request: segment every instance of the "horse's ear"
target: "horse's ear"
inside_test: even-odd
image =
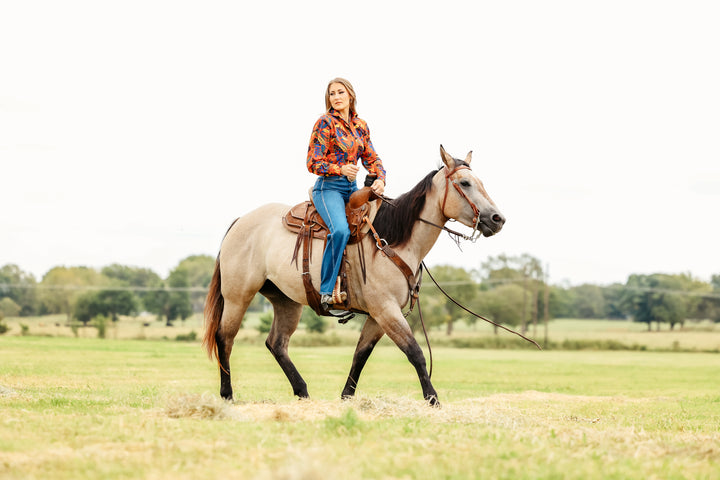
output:
[[[472,151],[469,151],[464,161],[465,161],[466,164],[470,165],[470,164],[472,160]]]
[[[440,152],[442,161],[445,166],[451,171],[456,167],[456,163],[454,158],[447,153],[444,149],[442,145],[440,145]]]

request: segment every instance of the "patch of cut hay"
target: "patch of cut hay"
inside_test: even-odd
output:
[[[257,422],[288,422],[315,421],[343,417],[349,409],[355,412],[359,421],[371,421],[398,418],[422,418],[436,423],[481,424],[515,428],[523,419],[523,414],[505,402],[495,401],[488,402],[485,398],[471,399],[445,404],[438,408],[431,407],[425,401],[406,397],[384,396],[372,397],[358,396],[349,400],[327,400],[305,399],[286,404],[256,403],[249,402],[239,403],[231,407],[237,411],[240,417]]]
[[[245,420],[235,408],[229,403],[219,397],[206,393],[201,395],[194,394],[178,395],[169,397],[165,406],[164,413],[171,418],[187,418],[217,420]]]
[[[11,396],[15,394],[15,391],[7,387],[0,385],[0,396]]]

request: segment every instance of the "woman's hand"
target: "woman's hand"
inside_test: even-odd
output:
[[[349,164],[341,166],[341,173],[348,178],[349,181],[355,181],[359,168],[357,165]]]
[[[371,186],[372,191],[377,195],[379,196],[383,194],[384,192],[384,187],[385,185],[383,181],[378,179],[379,180],[375,180]]]

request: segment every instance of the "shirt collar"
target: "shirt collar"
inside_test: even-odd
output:
[[[345,121],[341,115],[340,112],[335,109],[331,107],[328,111],[329,114],[340,120],[344,122]],[[356,113],[351,111],[349,114],[349,119],[351,124],[353,124],[355,119],[356,117],[357,119],[357,115]]]

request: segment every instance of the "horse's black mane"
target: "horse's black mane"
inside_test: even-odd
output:
[[[432,188],[432,179],[438,170],[430,172],[412,189],[392,201],[393,205],[383,202],[373,222],[374,226],[381,238],[385,239],[389,245],[394,247],[403,245],[409,241],[414,224],[418,219],[424,206],[427,192]]]

